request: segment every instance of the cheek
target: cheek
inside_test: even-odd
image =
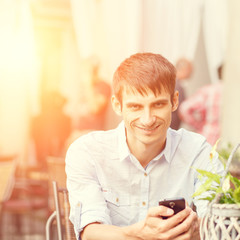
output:
[[[155,115],[160,117],[166,119],[171,117],[172,111],[171,107],[165,107],[167,108],[158,109],[160,110],[155,110],[155,114],[154,112]]]
[[[124,122],[126,126],[126,127],[130,127],[133,123],[134,121],[135,123],[135,118],[134,118],[131,116],[125,116],[125,118],[123,118]]]
[[[130,123],[131,122],[137,120],[139,117],[140,119],[141,113],[139,112],[125,111],[124,115],[123,116],[124,120],[125,120]]]

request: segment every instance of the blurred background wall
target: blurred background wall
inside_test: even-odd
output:
[[[19,154],[19,163],[23,168],[36,163],[36,152],[32,136],[32,119],[43,111],[43,105],[50,93],[55,92],[60,93],[64,100],[63,113],[71,118],[71,133],[78,129],[80,118],[88,111],[86,103],[90,90],[90,83],[92,78],[93,66],[98,65],[98,76],[110,85],[113,73],[117,66],[128,56],[137,52],[149,51],[162,54],[175,64],[179,58],[184,57],[193,63],[193,75],[183,83],[188,97],[203,85],[218,82],[217,69],[220,64],[224,63],[224,93],[221,122],[222,126],[222,138],[234,143],[239,141],[239,112],[240,104],[238,91],[240,83],[239,49],[240,35],[238,26],[240,5],[237,0],[197,0],[193,1],[188,0],[83,0],[0,0],[0,120],[0,154]],[[109,104],[107,110],[107,117],[104,129],[109,129],[116,126],[120,120],[113,113]]]
[[[232,142],[236,144],[240,142],[240,96],[239,92],[240,80],[240,47],[239,43],[240,35],[240,31],[239,27],[240,19],[239,11],[240,9],[240,2],[236,0],[231,0],[228,4],[229,18],[226,47],[226,53],[225,70],[223,76],[224,81],[223,83],[224,85],[222,111],[221,119],[222,125],[222,138],[226,141]]]

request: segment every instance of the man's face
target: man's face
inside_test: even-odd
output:
[[[178,105],[178,92],[175,92],[172,104],[170,94],[163,89],[160,95],[155,96],[151,90],[147,91],[147,94],[143,96],[137,92],[128,91],[124,90],[122,94],[122,104],[118,102],[119,113],[121,114],[125,123],[126,129],[127,141],[130,148],[135,146],[139,146],[138,142],[145,145],[152,145],[156,144],[157,146],[165,144],[167,130],[170,125],[171,121],[171,116],[172,112],[176,110]]]

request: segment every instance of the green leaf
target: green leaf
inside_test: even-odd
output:
[[[214,190],[212,189],[216,188],[211,186],[213,181],[212,179],[207,179],[206,182],[199,186],[199,187],[196,191],[192,196],[193,197],[194,197],[198,196],[207,191]]]
[[[218,193],[224,193],[223,189],[221,187],[217,187],[219,188],[216,188],[215,192]]]
[[[219,153],[219,159],[223,165],[225,170],[226,167],[226,158],[222,157]]]
[[[229,174],[224,180],[222,184],[222,188],[223,192],[228,192],[231,186],[230,185],[230,179]]]
[[[227,194],[223,195],[220,199],[219,203],[234,204],[235,202],[232,196],[230,195],[225,195]]]
[[[219,203],[232,204],[238,204],[240,207],[240,179],[232,176],[230,172],[228,172],[224,179],[222,175],[216,173],[214,169],[213,162],[215,154],[217,154],[216,150],[218,143],[219,139],[213,147],[209,157],[210,162],[213,168],[212,172],[204,170],[198,169],[193,168],[199,173],[197,177],[203,184],[197,188],[196,192],[191,196],[194,197],[199,196],[198,200],[206,200],[210,202],[214,200],[217,194],[220,194],[220,198]],[[225,169],[226,167],[226,163],[229,157],[231,151],[230,150],[231,146],[230,145],[225,149],[221,149],[221,153],[219,150],[218,158],[223,162]]]
[[[196,169],[198,173],[202,174],[201,175],[211,179],[217,183],[220,184],[220,180],[222,176],[218,174],[207,171],[206,170]]]
[[[233,196],[235,203],[239,203],[240,205],[240,186],[234,190],[233,195]]]
[[[200,198],[197,200],[204,200],[211,201],[215,198],[216,194],[212,193],[214,194],[212,194],[209,196]]]

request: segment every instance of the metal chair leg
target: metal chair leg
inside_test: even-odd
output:
[[[46,240],[50,240],[51,239],[50,234],[50,229],[53,221],[56,217],[56,211],[54,211],[50,216],[47,221],[46,226]]]
[[[58,186],[56,181],[53,181],[53,187],[54,199],[56,211],[57,228],[58,236],[58,240],[63,240],[62,228],[61,215],[61,210],[58,191]]]

